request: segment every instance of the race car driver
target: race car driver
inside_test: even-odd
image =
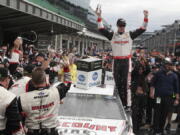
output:
[[[133,40],[146,31],[147,26],[148,22],[148,11],[145,10],[144,12],[144,16],[143,25],[139,28],[134,31],[126,32],[125,30],[126,26],[126,22],[125,20],[121,18],[117,20],[117,25],[118,31],[116,32],[111,32],[106,29],[103,24],[102,15],[101,17],[102,12],[100,7],[97,7],[96,12],[96,13],[98,17],[97,23],[98,21],[98,27],[99,31],[111,41],[112,51],[114,62],[113,71],[117,90],[118,88],[119,95],[122,101],[123,106],[126,108],[127,108],[127,85],[128,79],[127,81],[129,71],[131,66],[130,63],[131,55]]]

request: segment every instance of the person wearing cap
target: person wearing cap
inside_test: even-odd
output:
[[[171,129],[172,121],[173,112],[174,113],[178,113],[179,106],[178,105],[175,105],[171,106],[171,107],[167,117],[167,123],[165,129],[168,133]],[[180,80],[179,80],[180,78],[180,72],[179,72],[177,64],[179,63],[172,62],[171,69],[177,76],[179,81],[179,82],[180,85]],[[171,61],[171,59],[169,58],[167,59],[166,57],[166,60]],[[177,120],[178,122],[178,118],[177,116]]]
[[[7,51],[7,46],[6,45],[2,45],[0,48],[0,63],[4,65],[4,67],[7,67],[7,69],[9,65],[9,61],[6,55]]]
[[[114,61],[114,65],[113,69],[115,82],[116,84],[116,88],[118,89],[120,98],[121,98],[123,106],[126,108],[127,106],[127,84],[128,72],[132,72],[130,71],[131,67],[130,62],[132,50],[132,46],[133,40],[146,31],[147,26],[148,22],[148,11],[145,10],[144,13],[144,19],[143,24],[141,27],[134,31],[126,32],[125,29],[126,25],[126,21],[125,20],[121,18],[117,20],[117,25],[118,31],[116,32],[110,32],[104,27],[103,22],[101,15],[102,12],[100,8],[97,7],[96,12],[96,13],[98,17],[97,23],[98,21],[98,27],[99,31],[111,41],[112,51]]]
[[[57,86],[49,86],[46,81],[46,75],[45,70],[40,67],[38,67],[33,70],[32,75],[31,84],[34,86],[28,88],[28,92],[21,94],[18,101],[20,110],[21,113],[24,114],[25,120],[25,126],[26,126],[28,130],[27,135],[58,135],[58,133],[56,130],[57,125],[56,121],[58,116],[59,105],[60,101],[61,100],[65,97],[71,85],[71,83],[66,83],[68,84],[61,83]]]
[[[9,79],[8,70],[5,68],[0,68],[0,135],[22,135],[24,134],[23,129],[21,125],[21,118],[18,110],[17,101],[16,95],[8,91],[7,90],[7,89],[9,85]]]
[[[34,48],[32,52],[33,53],[29,55],[29,62],[33,62],[36,57],[38,54],[38,49],[36,48]]]
[[[154,134],[163,134],[167,116],[168,114],[168,112],[170,112],[173,105],[175,105],[175,106],[179,104],[179,81],[177,76],[172,70],[171,72],[172,67],[171,69],[172,64],[171,61],[165,60],[164,63],[164,67],[155,74],[152,80],[152,82],[150,90],[150,97],[154,99],[155,99],[154,114],[154,121],[153,126]]]

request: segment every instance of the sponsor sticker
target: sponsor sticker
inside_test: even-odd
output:
[[[93,81],[96,81],[98,78],[98,73],[96,72],[94,72],[92,76]]]
[[[79,74],[78,79],[80,82],[84,82],[86,78],[85,77],[84,75],[80,75]]]

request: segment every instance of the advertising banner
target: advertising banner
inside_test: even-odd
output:
[[[57,128],[59,135],[132,135],[134,134],[130,132],[132,131],[126,131],[126,121],[124,120],[119,120],[103,119],[89,118],[73,117],[62,116],[58,117],[58,126]]]
[[[77,75],[77,82],[76,87],[79,88],[83,89],[87,89],[97,86],[101,84],[102,76],[102,71],[101,69],[99,70],[89,72],[81,71],[78,70]]]

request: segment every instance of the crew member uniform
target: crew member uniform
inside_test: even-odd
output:
[[[18,110],[17,101],[16,95],[8,91],[0,84],[0,135],[24,135],[24,133],[21,124],[21,118]],[[7,74],[5,70],[0,70],[0,77],[7,77],[8,75],[8,71]]]
[[[23,93],[25,93],[27,90],[28,84],[31,79],[30,77],[24,76],[24,77],[14,83],[9,90],[9,91],[13,93],[18,97]]]
[[[15,82],[13,84],[10,88],[9,91],[13,93],[18,97],[23,93],[29,92],[28,91],[30,85],[29,84],[31,83],[31,86],[33,86],[31,81],[30,81],[31,79],[30,77],[26,76],[23,77]],[[35,65],[27,64],[29,65],[25,66],[24,70],[24,74],[29,75],[30,75],[35,67]]]
[[[35,88],[30,82],[28,88],[28,92],[21,94],[19,100],[20,111],[23,112],[23,113],[25,117],[25,125],[28,129],[28,131],[27,135],[58,135],[57,131],[55,130],[56,126],[56,119],[58,115],[58,112],[60,100],[61,100],[65,97],[67,92],[69,89],[71,84],[70,83],[66,84],[62,83],[56,87],[49,87],[49,86],[42,88]]]

